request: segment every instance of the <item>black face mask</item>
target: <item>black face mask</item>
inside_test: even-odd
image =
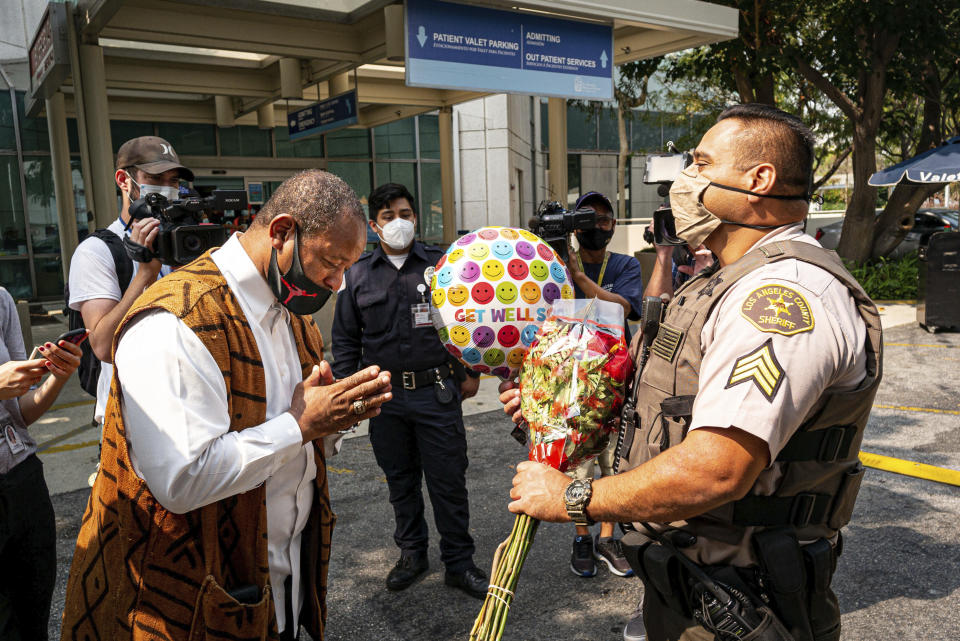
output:
[[[305,275],[301,265],[298,229],[294,229],[294,255],[290,269],[284,274],[280,275],[277,259],[277,251],[274,247],[272,251],[267,280],[269,287],[280,303],[292,313],[299,315],[307,315],[314,314],[322,308],[332,294],[331,290],[318,286]]]
[[[614,233],[612,229],[607,231],[597,228],[590,230],[577,232],[576,236],[579,244],[587,250],[596,251],[604,249],[610,242]]]

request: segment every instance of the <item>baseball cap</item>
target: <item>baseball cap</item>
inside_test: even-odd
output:
[[[140,170],[153,175],[160,174],[172,169],[178,169],[182,178],[189,181],[194,181],[194,173],[179,163],[179,159],[171,144],[164,139],[156,136],[143,136],[126,141],[120,148],[117,154],[117,168],[124,168],[133,166]]]
[[[599,202],[604,203],[613,216],[614,212],[614,208],[608,198],[599,192],[591,191],[580,196],[576,202],[575,209],[580,209],[580,208],[590,204],[590,202]]]

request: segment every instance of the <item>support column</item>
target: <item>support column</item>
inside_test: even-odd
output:
[[[560,98],[548,98],[548,109],[549,133],[548,139],[549,147],[549,171],[548,198],[559,201],[564,207],[568,207],[567,144],[567,108],[566,99]]]
[[[215,105],[216,125],[220,128],[225,128],[234,127],[236,124],[234,116],[233,102],[231,97],[222,95],[215,95]]]
[[[281,93],[281,98],[288,99],[303,99],[303,90],[300,60],[295,58],[281,58],[279,61]]]
[[[328,80],[328,95],[332,97],[346,92],[350,90],[350,74],[346,72],[331,76]]]
[[[257,108],[258,129],[270,130],[274,129],[275,122],[274,117],[274,108],[272,102],[268,102]]]
[[[439,115],[438,119],[441,175],[441,194],[443,241],[446,245],[453,243],[457,237],[457,218],[455,208],[454,162],[453,127],[452,109],[449,105],[439,109]]]
[[[68,279],[70,260],[78,244],[77,225],[70,162],[70,156],[64,98],[63,93],[57,92],[47,100],[45,107],[48,127],[57,211],[62,265],[65,283]]]
[[[88,194],[92,190],[93,198],[88,197],[88,206],[92,205],[97,228],[106,227],[118,217],[118,203],[115,179],[115,161],[112,145],[102,48],[96,45],[78,44],[80,72],[82,76],[82,96],[86,135],[86,149],[80,149],[83,154],[85,150],[89,159],[90,175],[90,184],[85,185]]]

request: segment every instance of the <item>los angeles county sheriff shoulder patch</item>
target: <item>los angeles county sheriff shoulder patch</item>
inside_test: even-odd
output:
[[[772,338],[769,338],[761,347],[741,357],[735,362],[725,388],[730,388],[742,383],[753,383],[771,404],[784,378],[784,373],[774,354]]]
[[[787,336],[813,330],[814,320],[809,305],[803,296],[791,288],[776,283],[756,289],[747,296],[741,307],[741,315],[759,330],[763,332],[777,333]]]

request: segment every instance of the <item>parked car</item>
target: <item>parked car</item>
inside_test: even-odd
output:
[[[888,256],[893,258],[900,257],[927,245],[930,237],[933,233],[952,230],[960,232],[960,211],[942,208],[925,208],[917,211],[915,215],[914,226],[901,243]],[[842,220],[816,229],[815,237],[824,248],[835,249],[839,243],[843,222]],[[879,208],[876,212],[878,216],[883,210]]]

